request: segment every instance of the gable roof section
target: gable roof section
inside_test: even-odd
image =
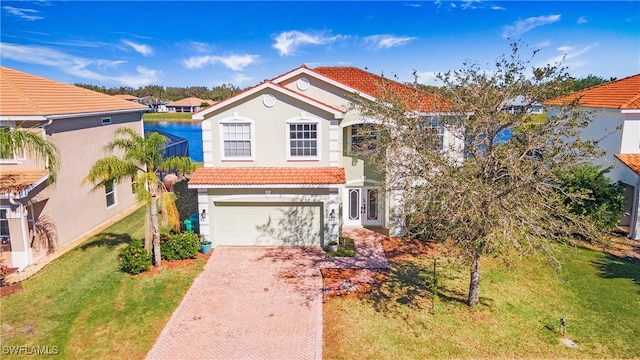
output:
[[[615,154],[614,156],[633,171],[637,174],[640,175],[640,154]]]
[[[147,111],[147,107],[143,105],[86,89],[0,66],[0,117],[4,120],[9,120],[17,116],[38,118],[42,120],[51,117],[63,115],[131,111]]]
[[[224,100],[219,102],[214,105],[201,110],[192,115],[192,119],[197,120],[204,120],[205,115],[218,110],[226,106],[247,98],[265,89],[269,89],[281,94],[294,98],[317,108],[321,109],[334,115],[335,119],[341,119],[344,115],[344,111],[335,107],[328,105],[279,85],[270,81],[266,81],[262,83]]]
[[[450,106],[448,102],[440,96],[428,93],[412,86],[394,81],[354,67],[320,67],[312,69],[313,71],[324,76],[346,85],[359,91],[370,95],[375,98],[379,98],[383,97],[385,91],[390,91],[401,100],[406,103],[410,110],[423,112],[442,111],[450,110]]]
[[[360,69],[355,67],[319,67],[311,69],[303,65],[298,68],[277,77],[271,81],[279,83],[302,74],[314,77],[320,80],[341,88],[346,92],[360,95],[366,99],[373,101],[382,97],[386,91],[390,91],[401,100],[405,102],[409,110],[425,112],[439,112],[446,111],[451,109],[450,104],[442,97],[434,94],[430,94],[423,91],[412,86],[388,79]]]
[[[555,105],[561,105],[577,99],[582,107],[618,109],[624,110],[640,109],[640,74],[636,74],[622,79],[616,80],[592,87],[564,96],[552,99],[545,102],[546,104]]]
[[[199,168],[193,173],[189,182],[189,186],[196,187],[234,187],[271,186],[276,185],[285,186],[292,185],[297,186],[304,185],[313,186],[326,185],[345,184],[345,168],[337,167],[267,167],[263,168],[251,167],[246,167],[242,168]]]

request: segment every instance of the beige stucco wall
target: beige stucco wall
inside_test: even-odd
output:
[[[235,103],[233,108],[222,109],[213,116],[203,121],[203,147],[205,162],[205,166],[222,167],[312,167],[329,166],[329,127],[334,116],[303,102],[285,95],[267,90],[259,93],[239,103]],[[252,160],[222,160],[221,153],[220,122],[233,122],[251,121],[253,125],[254,156]],[[287,137],[288,131],[287,123],[292,121],[318,121],[318,129],[319,159],[288,159]],[[266,94],[275,95],[276,101],[272,107],[264,106],[263,99]]]
[[[43,184],[30,191],[27,197],[15,201],[23,206],[10,204],[8,200],[1,200],[2,205],[11,207],[17,217],[20,212],[30,220],[34,216],[37,222],[53,224],[49,228],[55,231],[57,240],[54,247],[59,248],[82,236],[136,205],[136,199],[132,192],[131,180],[126,180],[115,187],[116,204],[107,209],[105,190],[101,188],[94,191],[92,183],[82,184],[84,179],[95,161],[106,156],[105,145],[114,139],[114,131],[120,127],[129,127],[141,135],[143,130],[140,112],[80,117],[73,118],[55,119],[45,127],[48,140],[58,148],[61,166],[56,182],[51,185]],[[23,243],[31,243],[32,239],[29,235],[23,236],[20,226],[12,223],[10,230],[12,249],[16,254],[15,258],[17,262],[31,262],[46,254],[46,249],[25,251]],[[33,162],[25,161],[20,164],[10,165],[17,167],[33,166]],[[111,117],[111,124],[102,125],[103,117]],[[27,264],[13,264],[20,267]],[[16,219],[15,223],[23,222]]]

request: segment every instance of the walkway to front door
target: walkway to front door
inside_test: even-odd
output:
[[[219,247],[215,249],[204,270],[196,279],[160,335],[147,357],[151,359],[322,359],[322,280],[320,269],[341,267],[356,268],[388,268],[380,242],[381,235],[365,228],[344,231],[356,241],[357,255],[353,258],[335,259],[327,258],[319,247],[306,248],[292,247]]]

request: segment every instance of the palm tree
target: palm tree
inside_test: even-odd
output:
[[[44,160],[45,164],[49,171],[48,183],[52,183],[56,181],[57,174],[60,168],[59,153],[56,147],[44,137],[32,129],[25,129],[19,126],[13,128],[2,126],[0,129],[0,158],[11,158],[16,154],[23,154],[37,162]]]
[[[164,185],[158,176],[158,172],[168,172],[189,173],[195,169],[195,165],[189,157],[170,157],[164,160],[161,149],[170,141],[164,136],[156,132],[152,132],[145,137],[140,135],[130,128],[118,128],[115,132],[115,139],[105,146],[105,150],[111,153],[116,152],[119,156],[111,155],[96,161],[90,170],[85,180],[94,184],[96,190],[111,182],[119,182],[126,179],[134,179],[134,191],[139,201],[144,202],[149,202],[150,206],[147,219],[150,223],[153,248],[154,266],[160,269],[161,265],[160,246],[160,235],[158,223],[158,200],[164,189]]]

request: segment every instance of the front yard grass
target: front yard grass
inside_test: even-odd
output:
[[[11,346],[26,346],[31,350],[33,346],[48,347],[49,353],[55,348],[60,358],[81,359],[143,359],[155,342],[165,324],[204,265],[204,259],[194,260],[184,267],[176,268],[167,268],[151,276],[144,274],[131,276],[119,271],[118,255],[132,238],[144,238],[145,207],[136,212],[62,256],[22,284],[23,289],[18,293],[6,298],[0,298],[0,342],[4,350]],[[24,353],[14,357],[3,351],[3,358],[23,358]]]
[[[562,259],[563,269],[554,270],[538,259],[523,259],[509,267],[494,259],[483,259],[481,278],[481,304],[471,309],[464,304],[468,287],[468,268],[442,257],[438,261],[438,294],[433,313],[431,293],[433,258],[427,256],[392,261],[389,279],[364,299],[350,298],[330,301],[324,304],[324,357],[332,359],[521,358],[640,358],[640,264],[585,248],[570,248]],[[566,319],[566,337],[574,341],[579,347],[569,348],[561,344],[560,318]]]

